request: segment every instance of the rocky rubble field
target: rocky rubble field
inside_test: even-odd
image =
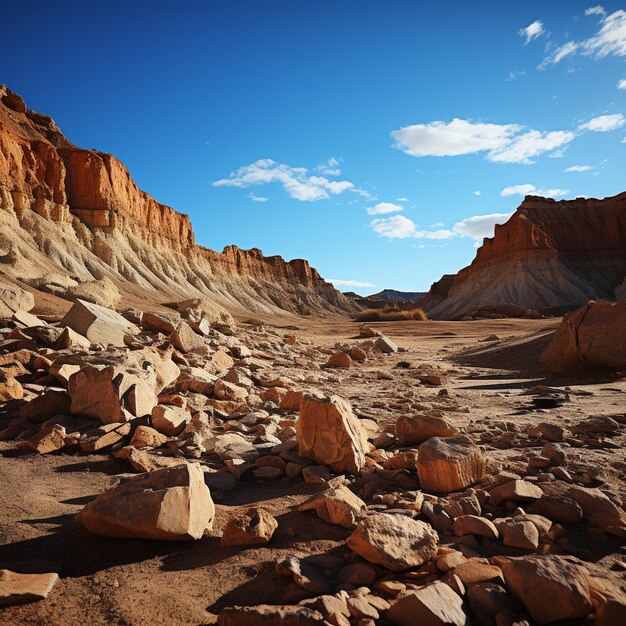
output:
[[[577,383],[545,379],[542,372],[495,370],[457,358],[471,345],[498,345],[546,328],[545,319],[449,323],[416,322],[363,327],[340,318],[325,321],[297,318],[282,326],[254,319],[238,319],[206,300],[185,301],[163,311],[113,310],[79,299],[65,316],[35,317],[28,297],[15,292],[4,304],[0,349],[0,505],[3,517],[0,558],[0,601],[3,623],[108,624],[336,625],[500,625],[561,623],[626,624],[624,476],[626,382],[618,377]]]

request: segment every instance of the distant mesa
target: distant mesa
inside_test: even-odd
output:
[[[377,293],[366,296],[362,296],[353,292],[344,292],[345,295],[353,299],[360,307],[367,308],[389,308],[390,306],[403,309],[410,308],[420,301],[426,294],[426,292],[407,292],[390,289],[385,289]]]
[[[286,262],[279,256],[265,257],[259,249],[243,250],[230,245],[221,253],[197,245],[189,217],[159,202],[138,188],[125,166],[111,154],[78,148],[67,139],[51,118],[28,109],[20,96],[0,84],[0,273],[10,278],[62,297],[77,284],[110,279],[124,296],[162,302],[194,297],[210,296],[221,305],[264,313],[294,312],[304,314],[329,312],[350,313],[358,309],[353,301],[338,291],[303,259]]]
[[[504,225],[496,225],[493,238],[485,238],[472,263],[454,275],[447,275],[433,285],[420,304],[432,319],[461,319],[476,312],[494,307],[493,315],[508,316],[504,311],[498,312],[498,308],[509,307],[531,312],[532,317],[537,311],[558,314],[577,308],[591,299],[615,300],[626,297],[624,282],[626,271],[626,192],[606,199],[582,199],[557,201],[535,196],[527,196],[511,218]]]

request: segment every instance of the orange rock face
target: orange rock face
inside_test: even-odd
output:
[[[457,319],[474,309],[488,305],[517,305],[529,310],[581,305],[590,299],[615,299],[618,286],[623,282],[626,271],[626,193],[601,200],[581,198],[569,201],[557,201],[528,195],[509,221],[502,225],[496,225],[493,238],[485,238],[472,263],[453,278],[436,283],[421,304],[431,318]]]
[[[19,96],[0,85],[0,224],[4,233],[17,232],[18,237],[0,236],[0,253],[11,256],[11,268],[21,277],[53,272],[70,273],[82,282],[107,275],[114,279],[127,281],[170,297],[181,294],[210,295],[230,304],[239,304],[248,309],[272,311],[282,309],[304,312],[316,310],[352,311],[356,306],[322,278],[305,260],[297,259],[287,262],[278,256],[265,257],[259,249],[243,250],[230,245],[221,253],[196,245],[190,218],[159,202],[137,187],[126,167],[111,154],[77,148],[66,139],[50,117],[30,111]],[[27,251],[33,241],[43,257],[36,260]]]

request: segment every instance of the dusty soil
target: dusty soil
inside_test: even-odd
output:
[[[325,523],[310,512],[298,513],[293,508],[320,487],[284,478],[272,483],[258,483],[247,477],[218,501],[216,523],[210,535],[197,542],[180,544],[165,542],[118,540],[90,535],[72,519],[81,506],[106,488],[115,474],[128,472],[128,467],[108,455],[75,454],[23,455],[16,452],[16,442],[0,442],[0,567],[50,571],[50,561],[62,576],[45,601],[3,609],[0,620],[6,624],[42,624],[64,626],[91,624],[213,624],[221,608],[235,604],[280,603],[285,581],[273,572],[276,559],[287,555],[346,554],[347,529]],[[345,372],[325,370],[317,388],[326,393],[337,393],[348,399],[359,416],[371,418],[383,426],[409,408],[442,406],[448,418],[475,435],[487,454],[490,471],[523,469],[530,452],[539,452],[528,445],[528,437],[511,437],[509,431],[523,432],[527,426],[544,420],[568,426],[594,414],[623,415],[626,410],[626,380],[599,379],[578,381],[550,380],[537,364],[537,332],[554,329],[560,321],[556,320],[490,320],[470,322],[391,322],[375,326],[408,351],[390,355],[379,355]],[[592,486],[597,484],[623,504],[625,496],[624,434],[619,435],[596,446],[571,447],[572,462],[592,471]],[[219,536],[231,512],[259,503],[280,521],[270,545],[251,548],[219,548]],[[344,318],[297,318],[267,319],[278,332],[311,339],[314,344],[332,348],[337,342],[355,344],[359,325]],[[573,552],[588,562],[590,569],[607,573],[625,556],[618,539],[594,536],[589,529],[574,529],[567,536]],[[555,409],[536,409],[522,391],[539,383],[572,389],[567,403]],[[420,385],[413,372],[420,363],[440,367],[445,380],[440,388]],[[498,344],[477,341],[494,333],[503,340]],[[372,371],[391,373],[392,380],[378,379]],[[288,373],[290,366],[277,365],[278,373]],[[402,360],[412,367],[397,367]]]

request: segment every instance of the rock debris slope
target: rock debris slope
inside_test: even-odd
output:
[[[582,199],[557,201],[529,195],[505,224],[495,226],[494,238],[485,238],[472,263],[453,277],[447,276],[432,287],[421,304],[432,319],[459,319],[476,309],[490,305],[514,305],[527,309],[544,309],[580,306],[591,299],[606,299],[615,300],[626,273],[626,193],[603,199]]]
[[[27,109],[22,98],[0,85],[0,272],[41,289],[63,295],[80,284],[109,277],[127,294],[163,301],[208,295],[223,305],[270,313],[285,311],[304,313],[329,311],[350,313],[357,306],[326,282],[305,260],[297,259],[287,262],[278,256],[264,257],[259,249],[243,250],[230,245],[221,253],[196,245],[189,217],[160,203],[138,188],[124,165],[112,155],[76,147],[67,140],[51,118]]]

